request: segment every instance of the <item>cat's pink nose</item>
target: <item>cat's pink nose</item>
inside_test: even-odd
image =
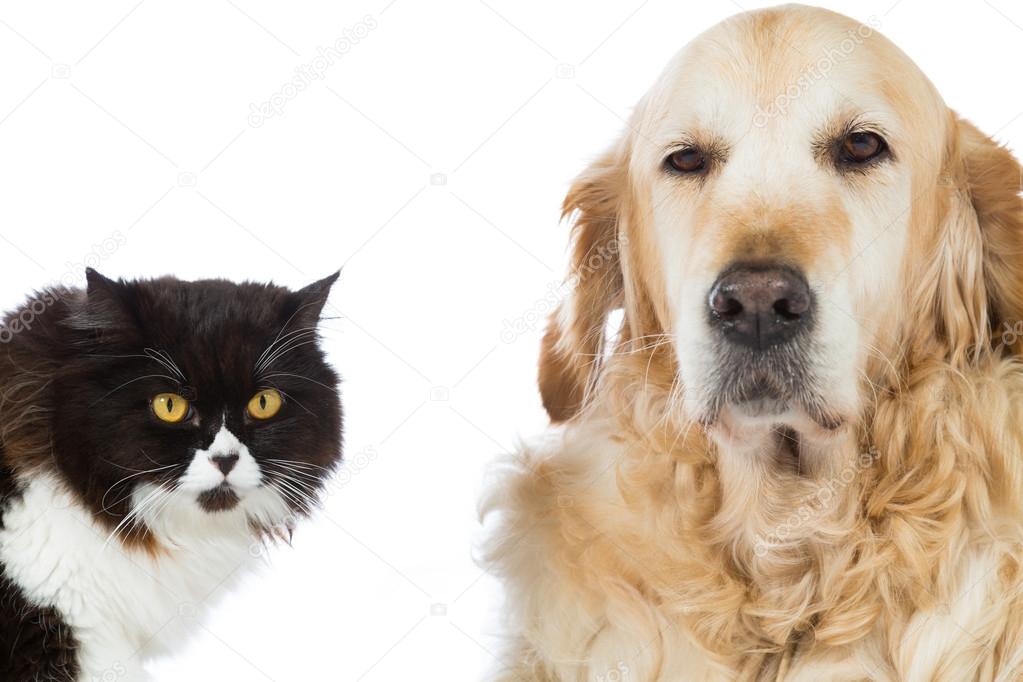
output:
[[[229,455],[218,455],[211,457],[211,462],[220,469],[226,477],[234,467],[239,459],[239,454],[231,454]]]

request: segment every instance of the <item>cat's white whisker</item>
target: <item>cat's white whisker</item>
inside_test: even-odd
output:
[[[323,302],[311,301],[299,306],[289,317],[279,331],[274,341],[270,345],[271,348],[274,344],[276,344],[292,321],[302,310],[311,306],[319,304],[322,308]],[[298,331],[310,329],[315,329],[315,325],[312,327],[300,328]],[[293,330],[290,334],[297,330]]]
[[[308,501],[312,501],[313,499],[310,494],[302,489],[308,484],[303,484],[302,482],[284,475],[278,474],[276,482],[280,483],[297,495]]]
[[[316,415],[311,411],[307,408],[300,402],[282,389],[273,385],[272,387],[288,400],[296,404],[311,416],[315,417]]]
[[[164,374],[150,374],[137,377],[121,384],[105,394],[93,403],[93,405],[100,403],[107,397],[121,389],[135,382],[150,378],[165,378],[173,382],[177,383],[177,379],[175,377]]]
[[[270,367],[282,357],[292,352],[301,347],[318,343],[319,339],[314,337],[307,340],[300,336],[299,338],[285,345],[271,356],[262,362],[260,366],[254,371],[257,376],[264,370]]]
[[[279,486],[277,482],[272,482],[267,485],[284,499],[297,507],[301,509],[305,506],[291,494]]]
[[[184,382],[187,381],[184,374],[167,351],[153,348],[145,348],[144,353],[149,357],[155,360],[175,374]]]
[[[280,348],[285,346],[292,341],[298,338],[311,335],[317,334],[317,327],[306,327],[290,331],[282,336],[279,332],[277,337],[261,354],[257,359],[255,364],[254,371],[257,372],[265,365],[264,361]]]
[[[285,474],[295,476],[300,476],[314,485],[319,485],[322,480],[322,475],[315,474],[295,468],[290,468],[283,465],[270,462],[264,462],[264,469],[268,472],[272,473]]]
[[[136,358],[153,360],[178,377],[183,382],[187,381],[185,376],[178,366],[173,360],[168,352],[151,348],[145,348],[144,353],[128,354],[85,354],[84,357],[97,358],[122,359]]]
[[[152,527],[164,511],[168,509],[175,500],[175,494],[178,489],[178,484],[173,484],[167,490],[165,495],[148,509],[143,512],[143,519],[144,523],[136,524],[136,527],[140,529],[144,527],[152,529]]]
[[[274,373],[262,375],[262,378],[267,379],[277,377],[289,377],[301,379],[318,385],[337,394],[339,394],[338,390],[334,387],[329,386],[308,377],[299,374],[280,372],[274,372]]]
[[[143,470],[131,467],[125,466],[113,461],[106,458],[100,457],[99,460],[111,465],[112,466],[129,471],[141,473],[146,473],[153,470]]]
[[[270,484],[273,487],[293,501],[303,512],[308,513],[319,506],[318,502],[309,495],[282,479],[278,478]]]
[[[327,473],[333,473],[333,469],[315,464],[310,462],[306,462],[293,460],[289,460],[268,458],[264,458],[263,461],[299,467],[317,469]]]
[[[310,487],[310,484],[278,472],[278,480],[286,484],[298,494],[300,493],[303,497],[309,501],[311,505],[318,507],[319,503],[313,496],[312,491],[307,492],[305,488]]]
[[[115,483],[108,488],[101,499],[100,505],[102,511],[108,511],[109,507],[106,504],[106,499],[113,490],[123,483],[131,479],[142,475],[155,473],[160,471],[164,471],[177,467],[181,467],[180,462],[171,464],[146,470],[142,470],[125,477]],[[111,504],[115,505],[119,503],[126,498],[122,497]],[[129,492],[127,496],[129,496],[133,493]]]
[[[143,513],[146,507],[154,503],[159,497],[167,492],[163,486],[158,486],[146,495],[140,503],[134,504],[127,514],[114,528],[108,536],[103,546],[104,550],[122,529],[140,520]],[[130,532],[125,538],[130,537]]]

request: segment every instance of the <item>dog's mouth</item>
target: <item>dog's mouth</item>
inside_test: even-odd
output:
[[[238,505],[240,501],[240,497],[231,485],[225,481],[216,487],[205,491],[199,494],[198,499],[198,503],[205,511],[213,513],[218,512],[229,511]]]
[[[735,418],[752,423],[774,424],[795,433],[801,430],[800,425],[808,423],[824,431],[835,431],[843,425],[844,419],[839,412],[831,408],[819,390],[805,354],[790,350],[754,354],[731,351],[725,354],[714,375],[716,388],[704,421],[710,426],[717,422],[724,410],[728,409]]]

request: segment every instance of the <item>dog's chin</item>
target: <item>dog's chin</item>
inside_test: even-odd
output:
[[[742,418],[751,421],[765,421],[772,422],[776,420],[785,418],[792,410],[792,401],[779,395],[765,395],[763,396],[749,399],[730,404],[726,406],[731,409],[737,418]]]
[[[817,440],[829,438],[841,431],[848,421],[841,410],[835,408],[822,398],[809,393],[795,396],[760,386],[755,390],[740,394],[716,393],[707,403],[698,420],[711,432],[720,431],[733,438],[741,438],[743,434],[749,434],[765,431],[789,432]]]
[[[794,401],[780,397],[764,397],[751,400],[727,403],[718,411],[716,419],[708,426],[726,429],[736,436],[746,433],[753,433],[767,431],[790,431],[797,434],[814,435],[818,433],[828,433],[834,430],[830,421],[826,427],[813,418],[808,410]]]

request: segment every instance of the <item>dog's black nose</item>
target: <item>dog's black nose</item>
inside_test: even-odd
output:
[[[813,307],[813,301],[806,279],[790,268],[771,265],[754,265],[731,268],[720,277],[711,289],[708,302],[711,323],[722,331],[726,338],[738,344],[760,350],[786,342],[809,325]]]
[[[217,455],[212,457],[211,459],[214,465],[218,467],[226,477],[232,470],[239,459],[239,454],[230,454],[228,455]]]

